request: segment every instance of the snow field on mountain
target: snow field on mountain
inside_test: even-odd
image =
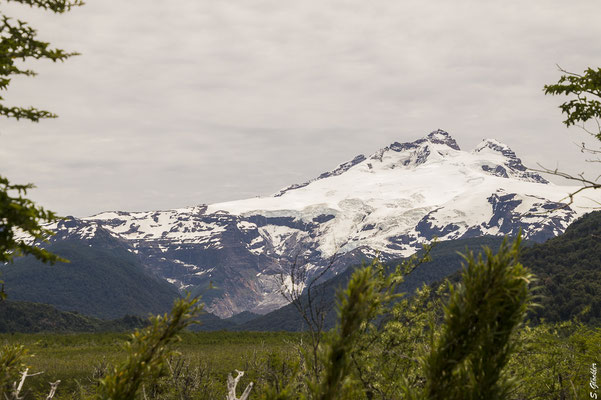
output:
[[[221,297],[213,299],[207,308],[223,317],[242,311],[267,312],[283,304],[282,291],[289,291],[291,282],[282,281],[279,276],[301,255],[311,275],[325,268],[333,254],[372,257],[378,254],[384,259],[410,255],[435,237],[444,240],[471,236],[516,234],[521,228],[525,236],[542,240],[560,233],[576,218],[589,210],[596,203],[580,195],[571,206],[562,208],[560,202],[578,187],[555,185],[525,168],[510,147],[492,139],[483,140],[472,152],[462,151],[450,134],[439,130],[413,142],[392,144],[367,157],[361,155],[312,180],[286,187],[274,195],[163,211],[135,212],[106,212],[81,220],[80,226],[59,228],[66,233],[89,239],[99,227],[131,245],[156,273],[181,288],[202,287],[215,279],[220,279],[216,284],[222,291]]]

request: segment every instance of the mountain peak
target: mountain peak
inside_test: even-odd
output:
[[[416,166],[424,163],[430,160],[443,158],[453,151],[461,151],[455,140],[448,132],[439,129],[433,131],[423,138],[410,142],[399,143],[395,142],[373,154],[370,158],[382,162],[385,158],[389,158],[389,162],[391,169],[399,166]],[[400,153],[395,155],[394,153]]]
[[[513,158],[517,158],[515,152],[507,145],[495,139],[488,138],[482,140],[476,147],[474,150],[475,153],[483,151],[487,149],[500,153],[508,157]]]
[[[541,183],[549,183],[544,178],[533,172],[528,171],[512,149],[508,146],[494,139],[484,139],[471,153],[462,151],[455,140],[448,132],[438,129],[413,142],[395,142],[379,150],[368,157],[361,154],[351,160],[341,164],[331,171],[325,172],[313,179],[286,187],[272,196],[279,197],[293,190],[304,188],[316,181],[341,175],[352,169],[356,169],[373,173],[398,168],[412,169],[429,162],[448,162],[453,165],[459,160],[465,160],[465,157],[455,158],[461,153],[477,159],[481,169],[488,174],[507,178],[511,177],[527,181]]]
[[[437,129],[426,136],[426,139],[432,143],[443,144],[448,146],[455,150],[460,150],[458,145],[454,138],[447,132],[441,129]]]
[[[528,171],[526,167],[523,165],[521,160],[509,146],[495,139],[483,139],[483,141],[474,149],[472,153],[475,154],[491,152],[501,155],[505,158],[502,169],[497,166],[493,169],[491,166],[483,165],[482,169],[495,175],[507,177],[508,174],[523,180],[547,184],[549,182],[537,173]]]
[[[382,152],[389,150],[397,152],[402,152],[408,150],[414,150],[425,145],[432,144],[440,144],[445,145],[455,150],[460,150],[455,139],[451,137],[449,133],[443,130],[440,129],[433,131],[426,136],[413,142],[406,142],[402,143],[396,142],[379,151]]]
[[[516,153],[507,145],[495,139],[483,139],[482,141],[473,151],[474,154],[485,152],[491,152],[499,154],[505,157],[508,161],[512,168],[521,171],[525,171],[526,167],[522,165],[521,159],[517,157]]]

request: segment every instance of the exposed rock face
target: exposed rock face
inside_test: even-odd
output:
[[[378,254],[384,259],[409,255],[436,236],[442,240],[483,235],[514,235],[521,229],[525,237],[541,241],[561,233],[580,212],[577,208],[560,208],[558,202],[572,189],[551,184],[537,174],[527,171],[513,151],[497,141],[485,140],[472,152],[463,152],[448,133],[438,130],[415,142],[391,144],[368,157],[361,155],[310,181],[288,187],[273,196],[173,210],[149,212],[105,212],[73,223],[74,227],[59,224],[58,229],[93,236],[99,227],[129,244],[150,269],[181,289],[203,294],[208,310],[223,317],[246,311],[265,313],[283,305],[282,290],[291,290],[291,281],[279,278],[293,266],[304,266],[309,279],[331,263],[335,256],[330,274],[335,274],[347,265]],[[296,282],[302,288],[306,282]]]
[[[496,165],[493,167],[486,165],[482,166],[483,170],[487,171],[499,176],[508,178],[509,176],[507,172],[510,171],[511,176],[521,178],[519,179],[541,183],[549,183],[546,179],[542,178],[539,174],[527,171],[527,169],[513,151],[507,146],[493,139],[486,139],[478,145],[474,152],[478,153],[495,152],[501,154],[505,159],[504,165]]]

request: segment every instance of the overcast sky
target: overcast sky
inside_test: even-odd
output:
[[[599,165],[587,164],[575,144],[588,139],[580,129],[565,129],[558,106],[564,99],[543,96],[542,87],[560,77],[556,64],[574,72],[601,65],[600,0],[411,1],[253,0],[88,0],[85,6],[61,16],[17,5],[1,5],[4,13],[24,19],[39,29],[40,38],[83,54],[60,65],[42,61],[30,65],[41,74],[34,78],[15,78],[6,95],[6,105],[32,105],[56,112],[61,118],[37,123],[0,119],[0,173],[16,183],[34,182],[38,187],[30,196],[61,215],[87,216],[105,210],[143,210],[166,209],[270,194],[289,184],[305,181],[361,153],[369,154],[393,142],[413,141],[436,129],[446,129],[464,150],[470,150],[484,138],[495,138],[509,145],[528,166],[540,163],[575,173],[586,171],[592,176]]]

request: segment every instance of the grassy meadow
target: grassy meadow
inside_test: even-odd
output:
[[[185,332],[175,347],[177,354],[170,359],[171,371],[156,385],[144,388],[149,398],[168,398],[175,385],[195,398],[225,398],[227,375],[237,369],[246,372],[239,386],[240,391],[252,380],[255,384],[255,393],[264,385],[291,374],[295,363],[299,358],[299,346],[302,342],[303,334],[280,332]],[[126,355],[121,348],[130,335],[124,333],[80,333],[76,334],[0,334],[0,344],[22,344],[30,351],[27,360],[31,373],[45,372],[27,379],[25,385],[25,399],[45,398],[49,388],[49,382],[61,381],[54,399],[80,399],[90,393],[96,381],[110,365],[122,361]]]
[[[256,399],[263,398],[269,389],[279,391],[289,382],[298,381],[297,373],[303,374],[302,347],[308,345],[310,339],[302,333],[276,332],[184,332],[175,347],[176,353],[169,359],[168,368],[157,382],[145,384],[138,398],[142,399],[187,400],[224,399],[226,395],[227,375],[238,370],[246,371],[238,387],[238,394],[242,392],[249,382],[255,382],[250,397]],[[515,381],[508,399],[578,399],[588,395],[591,364],[598,363],[601,352],[601,328],[569,322],[560,324],[546,324],[519,329],[516,350],[509,361],[506,371]],[[74,334],[0,334],[0,345],[15,344],[23,345],[30,351],[25,363],[30,367],[29,373],[45,373],[27,378],[24,387],[24,400],[45,399],[49,389],[49,382],[61,381],[54,399],[68,399],[83,400],[93,398],[98,379],[108,372],[111,365],[123,361],[126,355],[122,348],[130,335],[125,333],[78,333]],[[387,354],[378,352],[373,355],[377,370],[383,372],[391,366],[383,362]],[[400,375],[422,375],[417,364],[409,370],[401,371]],[[407,354],[412,354],[425,343],[418,339]]]

